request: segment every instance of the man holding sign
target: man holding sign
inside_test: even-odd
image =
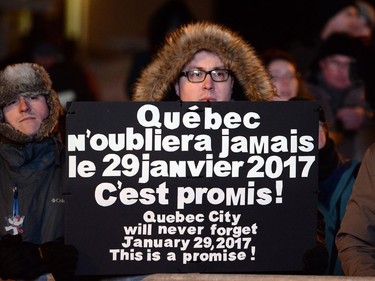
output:
[[[307,103],[268,103],[276,93],[266,71],[250,45],[237,35],[223,26],[206,23],[197,23],[182,27],[170,35],[152,63],[145,69],[135,87],[133,103],[73,103],[69,110],[67,122],[69,173],[68,185],[70,189],[67,235],[70,243],[78,246],[80,253],[78,273],[84,275],[135,275],[165,272],[253,272],[301,270],[302,254],[315,243],[315,190],[316,160],[317,118],[314,114],[315,107]],[[231,100],[244,102],[218,102]]]

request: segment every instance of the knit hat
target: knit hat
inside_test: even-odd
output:
[[[355,38],[347,34],[343,33],[335,33],[330,36],[325,40],[322,43],[319,49],[317,57],[318,60],[322,59],[328,56],[335,55],[345,55],[353,58],[359,60],[364,51],[364,47],[363,43],[359,38]]]
[[[12,141],[12,142],[25,143],[35,140],[40,140],[56,133],[59,117],[62,113],[62,108],[57,94],[52,88],[52,83],[47,72],[46,72],[44,68],[36,64],[28,63],[22,63],[18,64],[10,65],[0,72],[0,143]],[[49,115],[42,123],[36,136],[34,137],[29,136],[15,129],[9,124],[4,122],[3,109],[6,105],[17,99],[19,95],[24,93],[39,95],[44,95],[49,109]]]
[[[322,29],[329,20],[333,17],[339,12],[345,8],[349,6],[356,6],[354,0],[320,0],[319,9],[319,21],[318,19],[319,25],[319,29]]]

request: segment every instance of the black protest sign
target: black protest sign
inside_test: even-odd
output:
[[[317,161],[318,107],[314,102],[294,101],[290,102],[232,102],[198,103],[162,102],[148,103],[126,102],[76,102],[71,104],[67,117],[67,152],[68,170],[66,210],[66,242],[75,245],[79,251],[78,274],[88,275],[129,274],[144,274],[162,272],[273,272],[302,270],[303,264],[303,254],[315,246],[317,191]]]

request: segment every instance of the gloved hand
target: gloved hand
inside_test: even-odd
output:
[[[56,281],[70,281],[74,279],[74,274],[77,262],[78,257],[78,253],[74,246],[70,245],[65,245],[63,239],[61,238],[54,241],[49,242],[45,243],[40,246],[41,256],[44,262],[48,264],[49,270],[54,277]]]
[[[39,246],[35,244],[28,242],[22,241],[21,235],[17,235],[13,236],[8,234],[8,235],[3,236],[0,242],[0,277],[3,279],[32,279],[36,278],[41,275],[48,272],[48,268],[44,263],[40,255]]]

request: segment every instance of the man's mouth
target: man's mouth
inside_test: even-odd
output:
[[[18,121],[21,122],[22,122],[30,120],[34,120],[36,118],[33,116],[27,116],[22,118]]]

